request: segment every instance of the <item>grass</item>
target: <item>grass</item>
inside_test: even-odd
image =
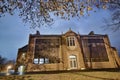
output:
[[[22,76],[18,75],[3,76],[0,76],[0,80],[120,80],[120,72],[116,72],[104,71],[97,71],[83,72],[79,71],[81,72],[75,72],[61,73],[57,73],[51,74],[53,73],[49,74],[27,74]]]

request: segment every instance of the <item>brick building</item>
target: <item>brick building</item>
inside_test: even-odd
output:
[[[19,49],[18,52],[16,63],[16,68],[17,68],[21,65],[25,65],[26,69],[27,72],[32,71],[43,71],[62,70],[71,70],[76,69],[80,70],[85,69],[90,69],[109,68],[118,68],[120,65],[120,61],[117,50],[113,47],[111,47],[109,39],[107,35],[96,34],[95,35],[93,31],[91,32],[87,35],[82,35],[78,33],[78,34],[74,32],[71,30],[70,30],[65,33],[60,35],[44,35],[40,34],[37,30],[36,34],[30,34],[29,37],[29,41],[27,45]]]

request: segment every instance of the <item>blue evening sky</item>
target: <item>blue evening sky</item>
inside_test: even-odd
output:
[[[105,29],[101,26],[105,25],[104,18],[108,20],[110,20],[110,12],[106,10],[97,10],[97,12],[91,12],[90,16],[85,16],[78,20],[77,18],[74,18],[69,21],[62,20],[58,18],[55,17],[55,23],[50,27],[42,27],[39,29],[30,29],[30,25],[24,25],[24,24],[19,16],[16,15],[16,14],[12,16],[8,15],[7,15],[4,17],[0,18],[0,55],[9,59],[16,59],[18,48],[20,48],[27,44],[28,43],[29,35],[29,34],[33,34],[37,31],[35,30],[39,30],[41,34],[61,34],[62,32],[64,33],[70,29],[68,28],[70,28],[77,33],[79,32],[81,34],[87,34],[91,31],[93,31],[97,34],[108,34],[108,35],[110,39],[111,45],[115,47],[120,51],[120,47],[119,43],[120,43],[119,31],[113,33],[112,31],[108,30],[103,30]]]

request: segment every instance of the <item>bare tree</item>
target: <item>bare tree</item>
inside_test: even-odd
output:
[[[6,58],[3,58],[0,54],[0,65],[4,64],[6,60]]]
[[[109,9],[112,13],[111,17],[112,21],[108,22],[107,23],[107,28],[108,26],[111,30],[112,28],[112,31],[119,31],[120,29],[120,0],[110,0],[109,4],[110,2],[109,7]],[[106,21],[107,21],[107,20],[106,19]]]
[[[3,58],[0,54],[0,72],[2,70],[6,61],[6,58]]]
[[[76,17],[80,17],[87,14],[88,15],[89,15],[89,11],[93,10],[93,7],[102,8],[106,9],[107,7],[106,3],[107,5],[109,1],[110,0],[0,0],[0,16],[4,16],[6,13],[10,13],[12,15],[17,11],[19,12],[19,16],[22,18],[25,23],[30,23],[32,28],[40,27],[42,25],[52,25],[50,24],[54,23],[54,18],[52,17],[54,13],[54,16],[58,16],[62,18],[62,19],[69,20],[71,19],[69,18]]]

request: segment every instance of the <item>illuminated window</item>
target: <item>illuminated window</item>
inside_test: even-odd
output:
[[[47,58],[45,58],[45,63],[49,63],[49,59]]]
[[[73,37],[67,37],[67,46],[75,46],[75,38]]]
[[[35,58],[34,61],[35,64],[38,64],[38,58]]]
[[[40,58],[39,64],[44,64],[44,58]]]
[[[49,63],[49,59],[47,58],[35,58],[34,60],[34,64],[45,64]]]

